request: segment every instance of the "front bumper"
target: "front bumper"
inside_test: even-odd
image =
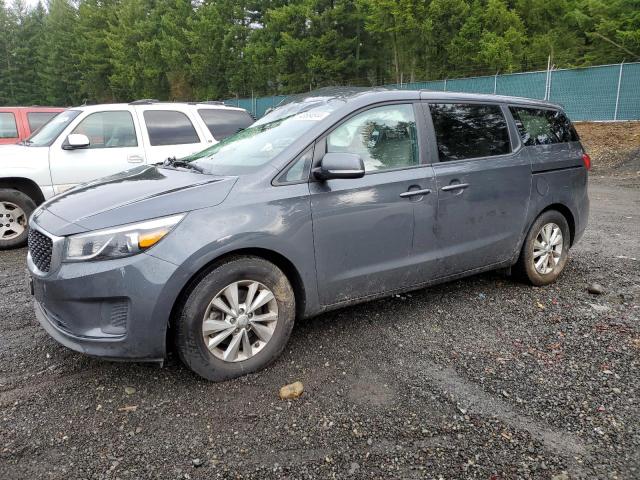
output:
[[[35,312],[40,323],[50,336],[66,347],[89,355],[121,360],[160,361],[165,357],[167,328],[175,294],[167,294],[166,288],[177,268],[174,264],[143,253],[128,258],[104,261],[60,264],[56,270],[44,276],[29,261],[29,270],[32,276]]]

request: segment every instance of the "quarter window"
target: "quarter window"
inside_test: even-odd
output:
[[[210,132],[216,140],[221,140],[242,130],[254,123],[254,119],[246,112],[241,110],[235,110],[218,108],[220,109],[199,109],[198,112],[202,119],[205,123]]]
[[[576,141],[578,140],[578,136],[573,126],[565,114],[557,110],[547,109],[540,109],[512,106],[510,109],[524,146],[543,145]]]
[[[278,183],[295,183],[308,180],[313,154],[313,148],[309,148],[297,158],[295,162],[277,179]]]
[[[393,105],[374,108],[359,114],[348,120],[333,131],[327,138],[327,152],[343,152],[359,154],[365,163],[365,171],[375,171],[415,166],[419,164],[417,133],[413,105]]]
[[[89,115],[80,122],[75,128],[72,133],[77,134],[84,134],[90,139],[90,145],[88,148],[96,149],[105,148],[112,148],[133,147],[138,146],[135,128],[131,114],[127,111],[109,111],[93,113]]]
[[[35,132],[37,130],[58,114],[58,112],[27,112],[27,118],[29,126],[31,132]]]
[[[447,103],[445,104],[430,104],[430,109],[435,131],[439,156],[440,161],[446,161],[495,156],[509,153],[511,149],[508,127],[500,106],[494,105]]]
[[[148,110],[143,113],[149,136],[150,144],[153,146],[174,145],[199,143],[200,140],[193,125],[189,119],[184,113],[176,111],[160,110]]]
[[[9,112],[0,112],[0,138],[17,138],[18,134],[16,122],[14,114]]]

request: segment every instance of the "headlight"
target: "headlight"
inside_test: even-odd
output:
[[[180,214],[139,223],[74,235],[67,238],[65,249],[64,261],[69,262],[92,260],[104,260],[131,256],[146,250],[154,245],[170,232],[182,219],[184,215]]]

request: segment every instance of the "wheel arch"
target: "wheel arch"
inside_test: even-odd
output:
[[[570,208],[565,205],[561,203],[554,203],[547,206],[537,214],[532,223],[536,221],[539,216],[548,211],[554,210],[557,211],[563,215],[567,221],[570,231],[570,246],[572,246],[574,242],[576,231],[575,217],[573,213]]]
[[[6,177],[4,178],[0,178],[0,188],[17,190],[30,197],[37,206],[41,204],[45,201],[44,195],[37,183],[30,179],[22,177]]]
[[[167,328],[167,350],[171,347],[175,326],[173,322],[178,312],[182,307],[188,295],[200,279],[204,277],[222,263],[230,258],[244,256],[251,256],[261,258],[272,263],[281,269],[291,284],[294,294],[296,306],[296,317],[301,318],[306,310],[306,289],[301,275],[298,270],[290,260],[282,254],[271,249],[251,247],[232,250],[225,252],[209,261],[204,265],[189,278],[183,286],[176,298],[172,307]]]

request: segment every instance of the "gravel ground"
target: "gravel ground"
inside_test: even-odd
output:
[[[495,272],[327,314],[298,324],[283,356],[266,371],[217,385],[200,380],[173,359],[162,369],[151,365],[111,363],[78,355],[53,342],[36,323],[24,284],[25,249],[0,253],[0,478],[106,478],[238,478],[249,479],[288,478],[464,478],[640,478],[640,321],[640,180],[607,177],[591,178],[592,214],[589,227],[557,285],[532,289]],[[279,401],[278,388],[297,379],[305,384],[304,396],[294,401]],[[594,281],[605,287],[602,295],[589,294],[586,287]]]

